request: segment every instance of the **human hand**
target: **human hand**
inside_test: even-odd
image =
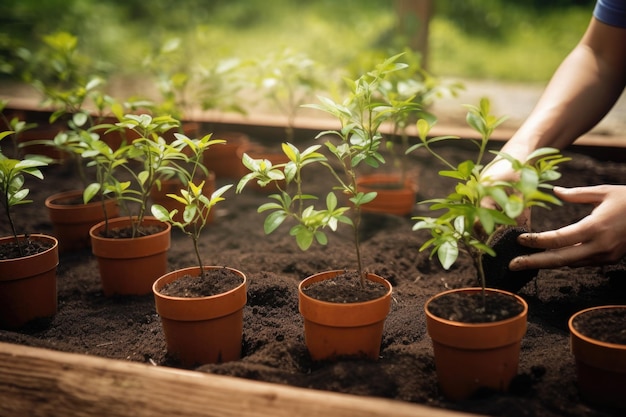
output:
[[[626,217],[624,213],[626,206],[626,185],[600,185],[596,186],[572,188],[554,187],[555,195],[564,201],[581,204],[592,204],[596,206],[590,214],[578,222],[556,230],[537,233],[526,233],[518,236],[518,243],[531,248],[547,249],[545,251],[517,257],[510,261],[509,268],[514,271],[529,269],[556,268],[564,266],[578,267],[583,266],[608,264],[617,262],[626,252]]]

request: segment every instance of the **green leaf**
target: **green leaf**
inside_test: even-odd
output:
[[[284,212],[280,211],[275,211],[268,215],[265,220],[264,225],[264,230],[265,234],[269,234],[276,230],[285,220],[287,216]]]
[[[295,230],[295,236],[297,244],[300,249],[304,251],[308,250],[312,244],[314,237],[314,233],[304,227],[295,226],[292,230]]]
[[[157,204],[155,204],[151,206],[151,211],[152,215],[158,219],[159,221],[166,222],[171,219],[170,218],[169,213],[167,209],[161,205]]]
[[[148,171],[141,171],[138,175],[137,177],[141,185],[145,184],[148,179],[149,179],[150,175]]]
[[[437,251],[437,255],[440,262],[443,268],[447,270],[452,266],[458,257],[459,252],[457,242],[455,241],[447,241],[442,243]]]
[[[92,200],[98,193],[101,189],[101,185],[98,183],[92,183],[87,186],[83,192],[83,201],[85,204]]]
[[[2,131],[4,132],[0,132],[0,140],[1,140],[6,137],[16,132],[12,131]]]

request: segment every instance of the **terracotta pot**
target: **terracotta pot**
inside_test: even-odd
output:
[[[141,295],[150,293],[153,283],[161,276],[167,272],[167,252],[170,246],[171,232],[170,224],[161,222],[154,217],[146,216],[143,225],[157,225],[164,227],[162,231],[151,235],[134,238],[117,239],[101,237],[100,233],[105,227],[105,221],[101,222],[92,227],[89,232],[91,240],[92,252],[97,258],[103,291],[106,296],[118,295]],[[109,228],[115,228],[126,227],[130,225],[130,219],[125,216],[109,220]]]
[[[433,315],[429,310],[429,304],[436,298],[459,292],[480,292],[481,288],[463,288],[440,293],[428,300],[425,305],[428,333],[432,340],[437,374],[440,389],[447,398],[454,401],[469,398],[481,388],[487,388],[499,391],[506,391],[511,381],[517,374],[521,341],[526,331],[528,306],[524,300],[517,295],[496,289],[487,289],[488,292],[498,292],[515,298],[523,307],[523,311],[515,317],[503,321],[487,323],[464,323],[443,319]]]
[[[52,247],[46,251],[33,255],[14,259],[0,260],[0,328],[7,329],[16,329],[37,318],[42,318],[54,316],[57,310],[57,283],[56,270],[59,262],[58,251],[58,242],[54,237],[40,234],[31,234],[28,239],[51,243]],[[13,236],[0,238],[0,246],[13,240]],[[24,236],[19,236],[20,241],[26,240]]]
[[[54,236],[59,240],[59,252],[62,253],[88,248],[90,245],[89,229],[94,225],[105,219],[105,210],[106,212],[106,218],[114,218],[119,216],[119,211],[116,199],[105,199],[104,204],[100,201],[93,201],[86,204],[80,203],[76,203],[77,200],[82,202],[83,191],[75,190],[55,194],[47,198],[45,202],[54,231]]]
[[[368,274],[366,279],[384,284],[389,289],[383,297],[371,301],[355,303],[334,303],[317,300],[305,294],[302,289],[316,282],[332,278],[345,272],[341,270],[333,270],[316,274],[306,278],[298,286],[299,304],[299,310],[304,319],[305,342],[313,360],[324,360],[347,356],[374,359],[378,360],[385,320],[390,310],[392,289],[391,284],[383,278],[373,274]]]
[[[232,268],[227,268],[242,277],[243,281],[241,285],[227,292],[213,296],[193,298],[173,297],[164,295],[159,292],[167,284],[187,275],[199,276],[199,267],[190,267],[165,274],[156,281],[152,288],[155,299],[156,310],[160,317],[165,337],[168,352],[179,359],[184,366],[189,366],[210,363],[218,363],[240,359],[241,354],[243,325],[243,309],[247,300],[247,282],[245,274]],[[206,266],[204,270],[219,268],[224,268],[219,266]]]
[[[220,133],[216,133],[211,137],[214,139],[222,139],[228,141],[223,144],[217,144],[212,146],[203,153],[203,161],[205,166],[209,171],[213,171],[218,179],[224,178],[239,179],[245,174],[247,170],[241,162],[243,153],[248,149],[250,143],[249,138],[246,134],[237,132],[224,132]]]
[[[167,196],[167,194],[171,194],[180,195],[180,190],[184,187],[180,179],[176,178],[173,178],[161,181],[161,188],[154,186],[150,192],[150,197],[153,203],[161,205],[171,212],[172,210],[177,209],[178,211],[174,218],[177,221],[182,222],[185,205],[182,203],[172,198]],[[202,193],[208,197],[216,190],[215,173],[210,172],[208,178],[205,179],[205,185]],[[210,210],[207,223],[211,223],[214,219],[214,211]],[[197,180],[197,183],[202,180]]]
[[[571,351],[575,358],[577,374],[578,387],[583,399],[593,404],[622,409],[626,409],[626,345],[604,342],[594,339],[583,334],[575,328],[575,324],[582,316],[612,309],[626,309],[625,305],[610,305],[590,308],[578,312],[571,317],[568,323],[570,334]],[[626,323],[622,323],[621,328],[614,330],[618,332],[626,332]]]
[[[362,206],[363,212],[380,213],[386,213],[400,216],[411,215],[416,202],[417,185],[408,179],[401,181],[400,176],[392,174],[373,174],[371,175],[364,175],[357,179],[357,185],[358,191],[367,192],[372,192],[374,191],[378,193],[374,200]]]

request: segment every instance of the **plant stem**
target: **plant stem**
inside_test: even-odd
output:
[[[198,264],[200,271],[199,276],[202,277],[203,275],[203,265],[200,254],[199,249],[199,245],[198,243],[199,237],[197,233],[194,233],[191,235],[192,239],[195,253]]]
[[[6,210],[6,214],[9,221],[10,226],[16,245],[17,245],[20,256],[24,256],[24,252],[17,235],[17,232],[12,218],[10,212],[10,208],[8,198],[8,192],[4,192],[3,195],[7,196],[7,199],[6,197],[4,203]]]
[[[357,267],[359,275],[361,288],[365,288],[365,277],[363,271],[362,265],[362,261],[360,247],[360,239],[359,228],[361,220],[361,209],[359,205],[354,208],[355,212],[353,218],[353,228],[354,242],[356,251],[357,263]]]

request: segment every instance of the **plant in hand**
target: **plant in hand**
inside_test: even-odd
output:
[[[442,211],[438,217],[417,216],[413,230],[430,230],[432,237],[421,246],[420,251],[432,247],[431,255],[436,254],[443,267],[448,270],[457,259],[461,249],[467,250],[473,259],[484,295],[486,280],[483,262],[484,254],[495,257],[496,253],[490,243],[500,229],[517,225],[516,219],[525,210],[536,206],[546,208],[551,204],[560,205],[560,200],[545,191],[553,188],[549,183],[559,178],[558,165],[568,160],[555,148],[539,148],[521,162],[506,153],[491,151],[497,156],[490,163],[483,163],[489,139],[495,128],[505,120],[490,114],[490,102],[483,98],[478,106],[468,106],[467,123],[480,134],[480,140],[468,139],[477,146],[476,160],[467,160],[455,165],[435,150],[433,144],[458,137],[428,137],[432,125],[422,118],[417,123],[419,142],[410,148],[408,152],[423,148],[445,165],[445,170],[440,171],[439,175],[453,179],[457,182],[453,192],[445,197],[423,201],[419,204],[430,204],[430,210]],[[508,181],[491,179],[486,174],[491,165],[503,158],[510,163],[517,177]],[[497,206],[493,209],[483,205],[485,199],[492,199]]]

